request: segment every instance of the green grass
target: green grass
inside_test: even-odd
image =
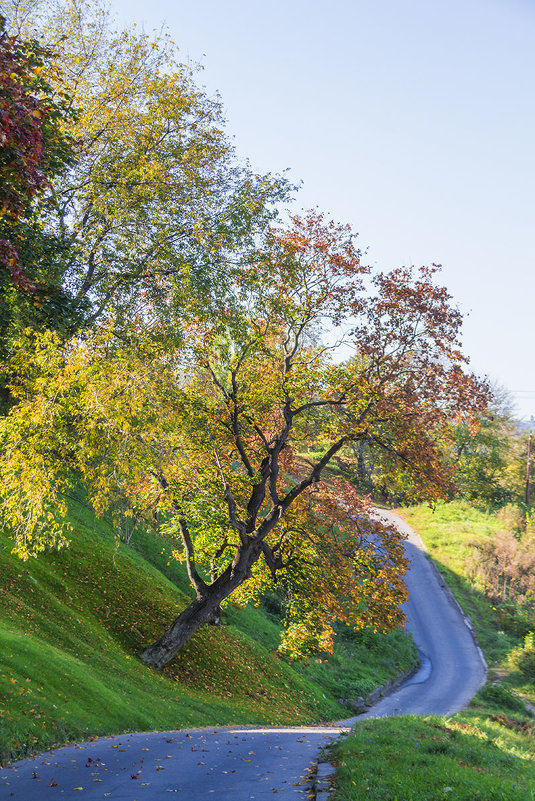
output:
[[[368,634],[341,636],[334,655],[304,664],[288,664],[275,654],[280,635],[281,621],[264,609],[227,610],[223,627],[204,626],[162,674],[143,665],[135,656],[142,646],[161,634],[187,602],[191,592],[183,568],[170,558],[171,544],[148,533],[135,533],[131,547],[118,546],[108,523],[96,518],[81,501],[71,502],[71,516],[74,532],[69,549],[48,553],[24,563],[10,555],[10,542],[0,535],[0,761],[21,757],[29,752],[70,741],[118,732],[238,723],[300,723],[344,717],[344,709],[336,699],[363,694],[412,664],[414,657],[411,644],[399,631],[386,638]]]
[[[307,666],[295,664],[295,669],[302,674],[313,678],[316,683],[323,687],[326,692],[337,698],[351,699],[368,696],[378,685],[384,685],[394,676],[398,675],[415,664],[415,659],[412,642],[401,630],[397,630],[386,636],[375,635],[370,632],[365,632],[355,637],[349,633],[340,636],[333,655],[326,654],[311,660]],[[356,659],[361,667],[357,675],[354,668]]]
[[[412,716],[364,721],[333,749],[338,765],[336,798],[345,801],[432,801],[449,798],[453,801],[512,801],[532,801],[535,797],[535,727],[533,721],[517,711],[504,714],[499,705],[490,705],[482,697],[471,709],[447,719],[434,717],[419,718]]]
[[[493,514],[480,511],[462,500],[446,504],[441,502],[434,511],[425,505],[402,510],[402,515],[423,537],[430,556],[453,591],[463,609],[473,620],[479,643],[490,666],[505,670],[510,652],[518,646],[527,632],[523,620],[511,613],[511,609],[491,603],[478,584],[470,576],[470,562],[473,550],[471,543],[476,539],[491,536],[505,527]]]
[[[482,589],[472,577],[470,569],[473,539],[492,537],[494,533],[504,529],[504,523],[496,515],[475,509],[465,502],[457,501],[447,504],[439,504],[434,511],[424,505],[403,510],[402,515],[423,537],[430,555],[448,583],[464,610],[472,619],[477,637],[489,665],[491,679],[496,679],[523,696],[528,701],[535,705],[535,655],[533,650],[522,649],[529,630],[535,630],[535,620],[530,620],[525,611],[518,610],[512,602],[505,604],[495,604],[486,597]]]

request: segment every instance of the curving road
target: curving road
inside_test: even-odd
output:
[[[407,619],[407,628],[411,631],[422,662],[421,669],[396,692],[381,701],[361,717],[380,717],[398,714],[430,714],[447,715],[463,709],[486,680],[486,666],[482,653],[474,641],[469,624],[451,593],[444,590],[443,585],[425,554],[425,547],[420,537],[395,513],[381,510],[378,514],[384,521],[396,526],[407,535],[405,548],[411,564],[406,579],[410,600],[404,608]]]
[[[190,801],[213,799],[220,801],[264,801],[280,793],[282,798],[307,798],[307,777],[321,747],[362,718],[404,714],[451,714],[466,705],[485,679],[486,667],[460,609],[441,586],[435,572],[425,556],[420,538],[394,513],[380,511],[379,515],[387,522],[397,526],[408,534],[406,549],[412,564],[407,576],[410,601],[405,608],[410,628],[422,659],[421,669],[391,695],[383,699],[365,714],[332,725],[294,728],[238,728],[128,734],[67,747],[16,763],[0,770],[0,799],[19,801],[46,801],[53,799],[95,801],[161,801],[173,797]]]

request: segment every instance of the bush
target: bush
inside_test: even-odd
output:
[[[508,532],[519,534],[525,530],[526,526],[526,519],[525,512],[518,506],[514,504],[508,504],[498,511],[496,515],[497,520],[501,523]]]
[[[471,544],[474,548],[469,569],[472,574],[482,585],[487,596],[493,601],[506,606],[511,603],[516,606],[524,607],[528,610],[532,608],[535,595],[535,552],[530,541],[524,538],[520,539],[509,531],[499,531],[491,538],[485,536],[474,539]]]
[[[523,673],[529,680],[535,680],[535,632],[531,632],[525,637],[524,646],[515,650],[512,654],[511,661],[515,667]]]
[[[526,710],[523,702],[500,684],[487,683],[477,694],[474,701],[478,706],[482,705],[489,708],[516,713],[525,714]]]

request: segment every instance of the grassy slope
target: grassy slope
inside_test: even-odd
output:
[[[141,646],[160,634],[187,601],[189,591],[183,569],[167,557],[171,545],[146,534],[135,535],[134,547],[117,547],[107,523],[97,520],[82,503],[72,502],[73,539],[70,548],[23,563],[11,556],[8,539],[0,538],[0,761],[18,757],[32,750],[107,733],[248,722],[292,723],[340,717],[344,713],[336,698],[363,695],[412,663],[410,642],[398,631],[387,639],[366,635],[341,640],[334,655],[305,665],[289,665],[275,655],[281,624],[259,609],[229,610],[224,627],[204,627],[162,675],[149,669],[135,658]]]
[[[466,612],[471,615],[478,638],[489,664],[495,666],[504,683],[486,685],[475,697],[467,710],[448,718],[410,718],[367,721],[357,726],[352,734],[334,749],[339,766],[336,779],[338,788],[336,797],[345,801],[359,801],[372,797],[377,801],[429,801],[451,797],[457,801],[484,799],[488,801],[533,801],[535,797],[535,722],[511,690],[519,687],[529,695],[534,691],[510,669],[509,655],[521,640],[514,630],[504,631],[502,615],[470,581],[465,561],[471,550],[469,543],[474,536],[490,536],[502,527],[496,519],[461,502],[438,506],[435,512],[424,506],[403,511],[403,516],[421,534],[431,555]]]
[[[533,760],[533,749],[535,742],[535,724],[519,710],[506,709],[507,704],[514,705],[514,701],[487,698],[483,689],[478,695],[470,709],[447,719],[434,717],[410,717],[362,721],[353,732],[335,748],[338,764],[337,780],[339,788],[335,798],[345,801],[361,801],[372,798],[376,801],[432,801],[449,798],[455,801],[531,801],[535,796],[535,764]]]

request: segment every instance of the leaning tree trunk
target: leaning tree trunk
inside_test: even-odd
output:
[[[239,549],[232,564],[210,585],[203,584],[198,590],[198,595],[175,620],[163,635],[140,653],[140,659],[151,667],[162,668],[174,657],[201,625],[216,621],[220,613],[220,604],[226,598],[251,575],[251,567],[258,558],[262,546],[261,541],[247,543]]]
[[[164,634],[140,653],[140,659],[148,665],[159,669],[165,666],[177,653],[202,624],[212,622],[219,613],[221,599],[218,594],[210,594],[204,597],[198,598],[191,602],[175,620]]]

